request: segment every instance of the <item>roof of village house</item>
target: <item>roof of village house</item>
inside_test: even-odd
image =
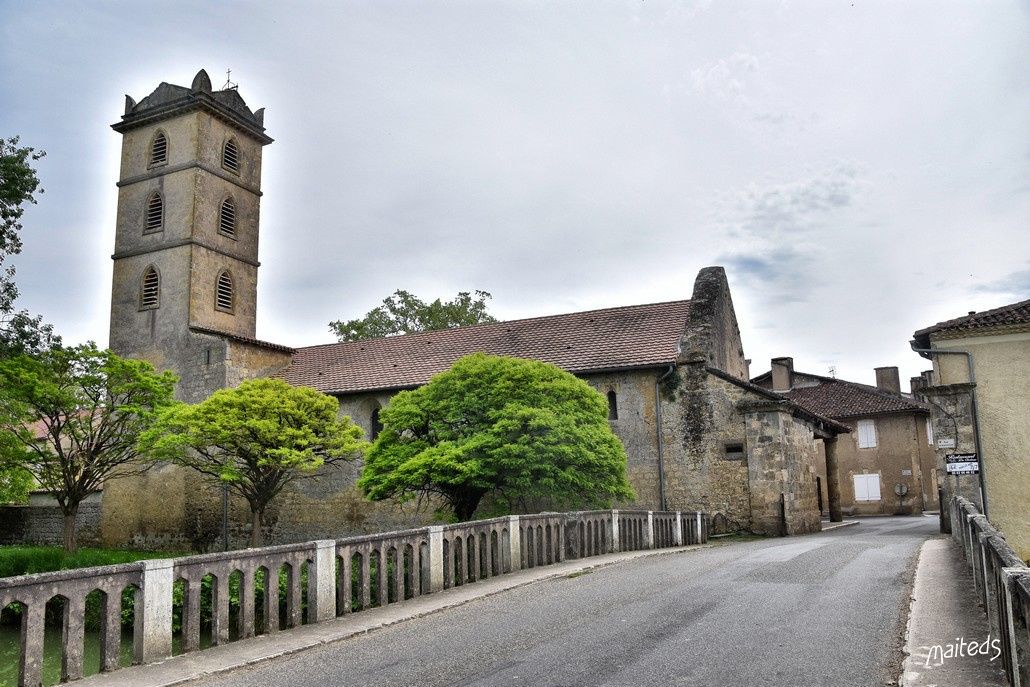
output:
[[[1030,324],[1030,299],[982,312],[974,312],[965,316],[942,322],[915,332],[914,337],[921,347],[928,347],[931,334],[946,332],[950,333],[989,328]]]
[[[913,399],[870,386],[833,378],[820,377],[796,372],[793,374],[819,378],[820,383],[812,386],[799,386],[785,392],[778,392],[790,400],[814,413],[835,418],[844,418],[893,413],[928,413],[928,406]]]
[[[739,379],[725,372],[709,366],[706,368],[709,373],[760,396],[776,401],[788,401],[795,409],[795,413],[836,433],[847,433],[852,430],[849,426],[839,423],[830,416],[797,402],[786,394],[774,391],[758,385],[748,380]]]
[[[545,361],[573,373],[582,373],[664,366],[675,362],[679,340],[686,324],[690,300],[621,307],[495,323],[361,341],[337,343],[296,349],[291,365],[281,375],[292,385],[313,387],[324,393],[342,393],[415,387],[426,383],[433,375],[445,371],[459,358],[477,352]]]

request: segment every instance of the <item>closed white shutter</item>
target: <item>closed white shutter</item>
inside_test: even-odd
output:
[[[858,448],[873,448],[877,446],[875,424],[874,420],[868,419],[858,421],[857,425],[858,433]]]
[[[926,430],[928,441],[928,445],[934,445],[934,441],[933,426],[930,418],[928,416],[926,419]]]
[[[865,475],[854,475],[854,483],[855,501],[864,501],[868,500],[868,492],[866,485]]]
[[[879,472],[874,474],[866,475],[867,481],[868,500],[873,501],[878,501],[881,499],[880,486],[880,476]]]
[[[880,477],[879,473],[870,474],[854,475],[855,501],[878,501],[881,499],[880,486]]]

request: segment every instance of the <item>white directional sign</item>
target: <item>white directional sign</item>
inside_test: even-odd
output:
[[[964,453],[962,454],[949,454],[945,456],[947,473],[956,475],[965,474],[979,474],[979,466],[976,453]]]

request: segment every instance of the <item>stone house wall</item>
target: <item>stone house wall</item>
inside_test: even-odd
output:
[[[664,435],[666,440],[665,466],[669,509],[678,510],[704,510],[712,515],[715,532],[746,530],[750,527],[747,445],[742,417],[736,409],[736,404],[747,395],[743,389],[709,373],[703,358],[679,366],[676,379],[678,383],[665,389]]]
[[[857,426],[859,418],[839,420],[853,429],[850,434],[840,436],[838,442],[838,458],[842,511],[847,515],[868,515],[917,514],[927,510],[936,510],[937,502],[935,475],[933,464],[934,447],[929,444],[926,431],[926,416],[911,413],[874,416],[867,418],[875,422],[877,445],[871,448],[859,448]],[[881,499],[874,501],[859,501],[856,496],[854,475],[879,474]],[[897,484],[905,484],[908,493],[900,499],[894,491]]]
[[[749,478],[751,513],[751,530],[757,533],[771,535],[785,534],[790,535],[819,531],[821,527],[816,481],[818,452],[813,439],[811,426],[791,414],[785,402],[763,399],[742,402],[739,407],[745,415],[749,453]]]
[[[960,496],[972,502],[982,513],[982,501],[980,475],[947,476],[945,455],[957,453],[976,453],[972,406],[972,391],[974,387],[968,384],[951,384],[923,388],[919,391],[927,398],[931,405],[931,415],[935,440],[953,443],[954,448],[937,448],[936,455],[939,480],[945,504],[954,496]]]

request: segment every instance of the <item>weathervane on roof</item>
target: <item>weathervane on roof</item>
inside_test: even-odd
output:
[[[231,69],[227,69],[227,81],[223,86],[221,90],[237,90],[239,84],[233,83],[230,79],[231,73]]]
[[[836,367],[834,366],[830,366],[828,371],[831,378],[836,378]]]

